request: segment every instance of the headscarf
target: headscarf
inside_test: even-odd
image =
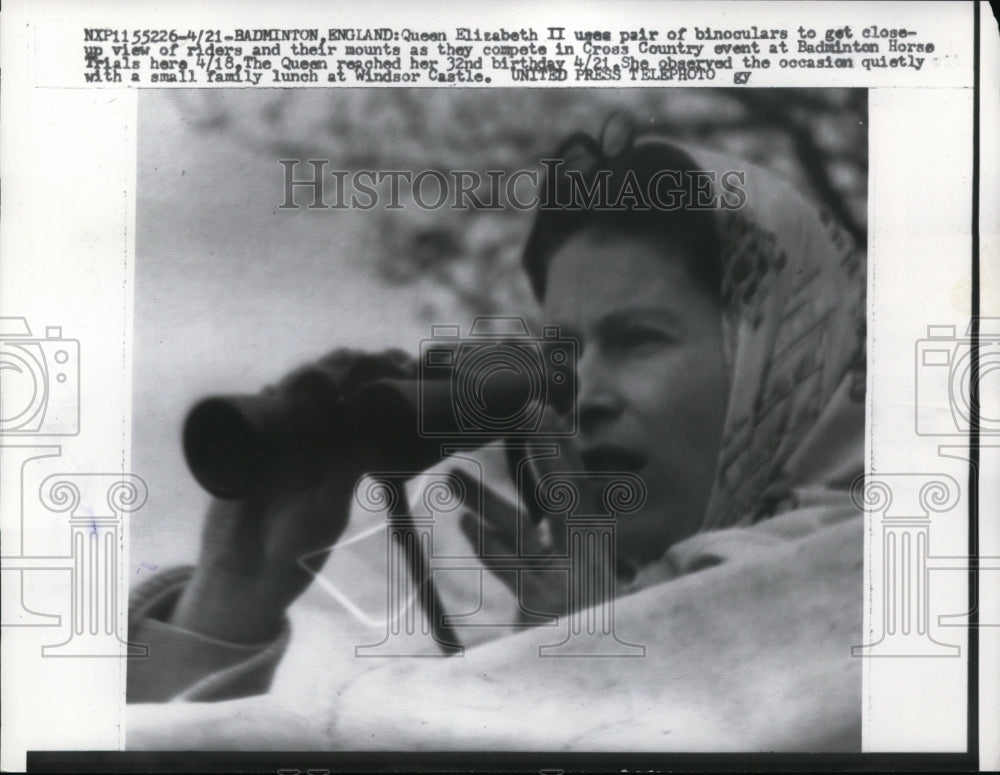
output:
[[[722,264],[723,342],[731,387],[716,478],[702,530],[711,530],[749,524],[795,505],[796,491],[809,487],[842,488],[847,494],[854,476],[863,472],[866,310],[864,255],[831,216],[813,206],[790,185],[756,166],[739,163],[718,154],[693,149],[694,160],[705,169],[745,169],[746,207],[717,213]],[[853,444],[853,454],[846,461],[837,453]]]

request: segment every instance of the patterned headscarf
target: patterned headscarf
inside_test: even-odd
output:
[[[813,467],[803,468],[806,459],[823,453],[822,429],[835,420],[862,419],[855,429],[857,474],[863,464],[863,415],[855,406],[864,401],[866,316],[864,256],[832,218],[813,207],[789,185],[761,169],[747,165],[736,167],[722,156],[694,150],[696,161],[706,169],[745,169],[747,204],[740,210],[718,212],[723,277],[723,341],[732,384],[714,490],[702,527],[712,529],[751,522],[771,514],[801,486],[851,483],[811,481],[823,475]]]

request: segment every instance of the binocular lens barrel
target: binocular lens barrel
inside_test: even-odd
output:
[[[183,427],[183,452],[194,478],[208,492],[223,499],[235,499],[247,496],[262,483],[275,478],[288,479],[301,486],[320,482],[332,460],[339,454],[353,454],[367,470],[420,470],[434,464],[441,442],[421,437],[419,430],[418,400],[424,413],[437,418],[437,425],[451,420],[451,398],[448,386],[437,381],[426,381],[419,397],[417,381],[384,379],[371,382],[349,400],[316,401],[315,397],[292,395],[239,395],[207,397],[190,410]]]
[[[198,483],[209,492],[221,498],[237,498],[245,496],[266,479],[277,474],[293,476],[305,483],[319,481],[324,468],[346,427],[343,408],[335,404],[321,404],[305,396],[237,395],[212,397],[201,401],[190,411],[183,428],[183,449],[189,467]]]

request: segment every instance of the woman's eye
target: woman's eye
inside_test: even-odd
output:
[[[673,337],[666,332],[658,329],[645,327],[630,327],[622,331],[620,345],[625,349],[635,349],[669,344],[673,341]]]

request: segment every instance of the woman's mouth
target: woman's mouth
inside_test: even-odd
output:
[[[643,469],[647,462],[647,457],[640,453],[621,447],[609,445],[602,445],[587,449],[582,454],[583,463],[589,473],[615,473],[622,472],[637,473]]]

